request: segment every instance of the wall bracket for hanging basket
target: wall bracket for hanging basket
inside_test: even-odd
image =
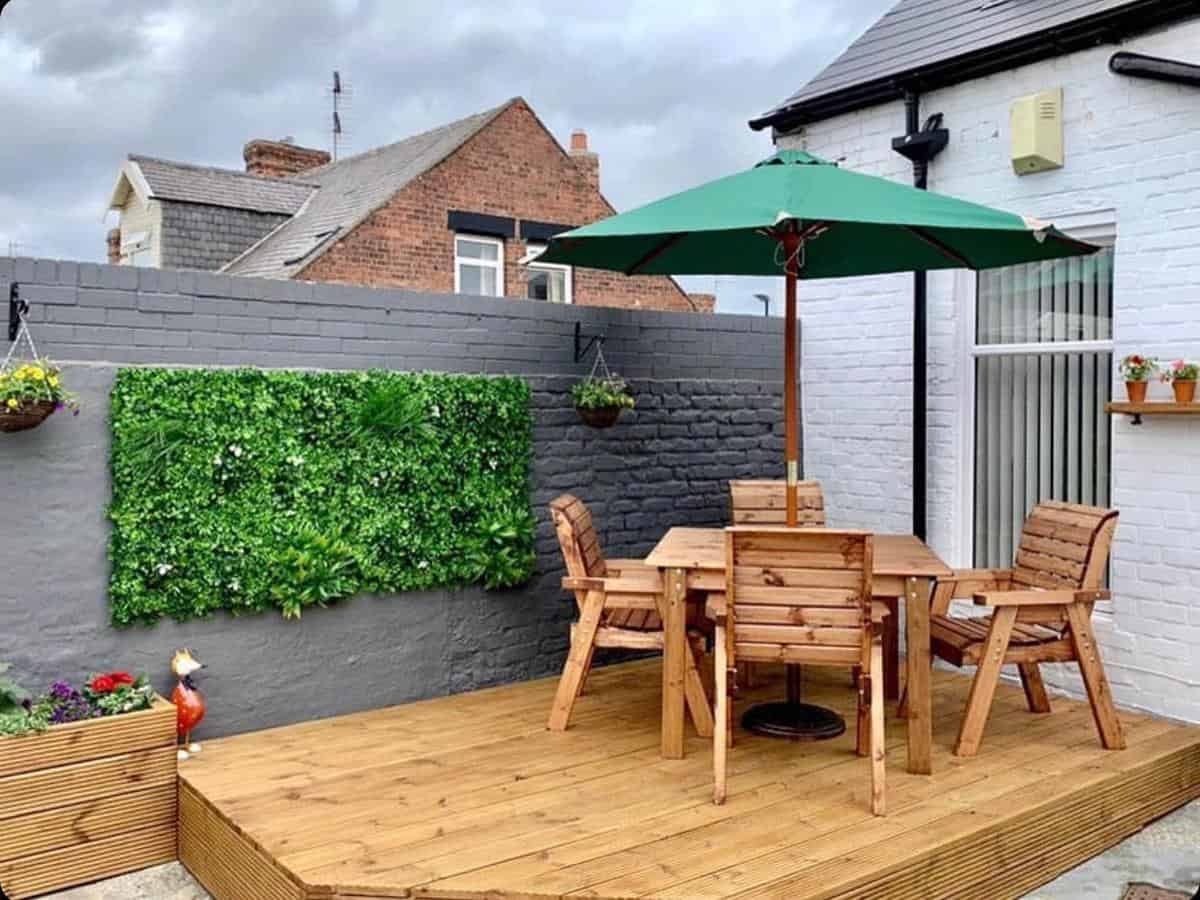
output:
[[[577,321],[574,326],[574,361],[577,363],[581,361],[591,349],[595,345],[602,346],[606,339],[606,334],[602,333],[598,333],[590,335],[584,335],[582,331],[582,327],[581,323]],[[586,338],[587,344],[582,343]]]
[[[21,318],[29,311],[28,303],[20,298],[19,285],[16,281],[10,285],[9,298],[9,312],[8,339],[10,343],[14,342],[17,338],[20,328]]]

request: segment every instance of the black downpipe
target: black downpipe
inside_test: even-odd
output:
[[[912,502],[913,534],[924,542],[927,534],[927,276],[925,271],[914,272],[913,291],[913,494]],[[907,91],[905,98],[907,135],[916,135],[920,129],[920,97],[915,91]],[[914,187],[925,191],[928,185],[928,161],[924,159],[913,159]]]

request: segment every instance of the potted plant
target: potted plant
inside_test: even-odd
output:
[[[1171,362],[1161,377],[1163,381],[1171,384],[1173,389],[1176,403],[1192,403],[1195,397],[1196,383],[1200,375],[1200,364],[1178,359]]]
[[[1127,396],[1130,402],[1137,403],[1145,402],[1148,383],[1151,377],[1158,367],[1156,359],[1135,354],[1123,358],[1119,366],[1126,385]]]
[[[17,432],[37,427],[57,410],[66,406],[76,409],[76,400],[64,389],[60,371],[56,366],[44,359],[34,359],[30,361],[17,363],[11,362],[0,368],[0,432]]]
[[[573,386],[572,394],[578,414],[584,423],[594,428],[607,428],[615,424],[623,410],[635,408],[636,402],[625,381],[617,375],[609,373],[601,377],[590,375],[583,381]]]
[[[0,893],[16,897],[34,896],[173,860],[177,857],[176,812],[177,799],[176,716],[174,707],[156,695],[146,679],[118,671],[96,675],[80,686],[58,681],[40,696],[30,696],[5,674],[8,667],[0,662],[0,805],[5,839],[0,846]],[[135,853],[113,839],[132,835]]]

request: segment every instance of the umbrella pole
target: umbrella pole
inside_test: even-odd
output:
[[[785,381],[784,387],[786,486],[786,525],[794,528],[798,523],[798,504],[797,491],[799,467],[798,450],[797,345],[797,285],[796,256],[800,240],[795,232],[789,231],[782,237],[785,256]]]

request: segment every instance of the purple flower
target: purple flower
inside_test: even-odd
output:
[[[55,681],[50,688],[50,694],[54,697],[60,699],[69,699],[74,692],[70,684],[64,681]]]

